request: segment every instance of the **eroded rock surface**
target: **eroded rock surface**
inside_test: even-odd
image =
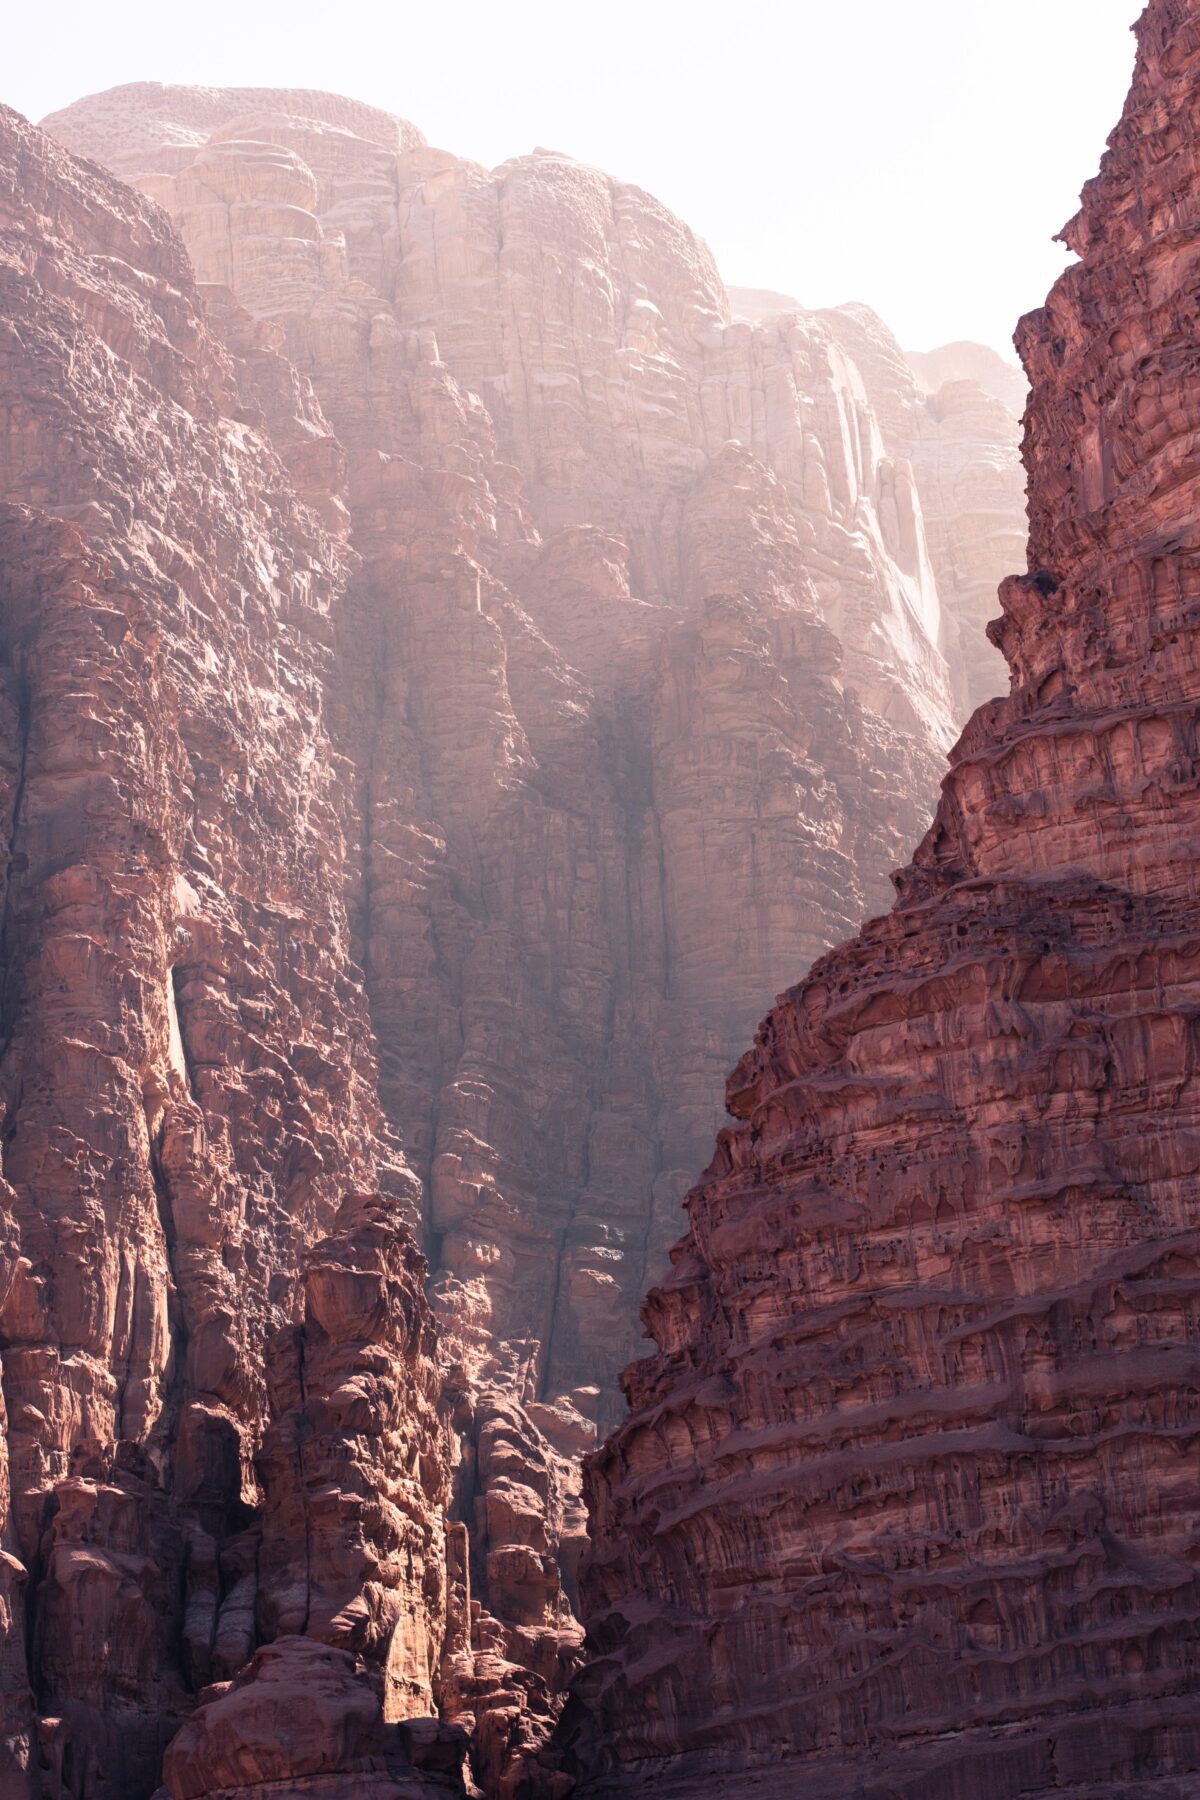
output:
[[[423,1230],[455,1419],[454,1505],[471,1582],[473,1658],[457,1662],[449,1710],[472,1733],[478,1777],[506,1796],[545,1734],[579,1650],[573,1578],[584,1536],[578,1458],[614,1415],[615,1373],[636,1347],[638,1296],[665,1265],[680,1196],[709,1151],[725,1072],[781,983],[885,902],[887,870],[922,828],[957,709],[941,645],[948,632],[917,485],[914,445],[930,418],[914,377],[877,320],[856,345],[848,320],[793,311],[755,328],[736,319],[706,248],[649,195],[544,150],[490,172],[428,147],[412,128],[331,96],[140,86],[83,100],[47,124],[70,147],[101,158],[161,202],[178,225],[223,331],[231,293],[312,383],[342,452],[355,569],[336,619],[327,716],[344,762],[349,914],[378,1046],[380,1099],[423,1185]],[[292,396],[262,386],[259,403],[304,498],[319,510],[331,468],[291,431]],[[893,430],[878,346],[906,384]]]
[[[33,1567],[45,1618],[32,1647],[45,1776],[78,1797],[147,1792],[159,1763],[175,1800],[287,1782],[296,1793],[454,1791],[467,1776],[508,1800],[534,1765],[578,1657],[577,1571],[586,1533],[578,1471],[637,1338],[637,1297],[665,1266],[679,1199],[710,1145],[724,1072],[781,983],[884,902],[887,870],[919,831],[970,682],[948,667],[982,601],[953,563],[987,507],[971,469],[1004,459],[977,379],[938,405],[867,309],[737,319],[704,245],[647,194],[544,150],[489,172],[433,149],[405,122],[335,95],[137,85],[88,99],[48,122],[57,138],[141,186],[177,224],[204,297],[162,215],[15,125],[9,224],[14,263],[13,419],[4,495],[83,539],[139,596],[149,647],[123,686],[71,655],[69,678],[89,700],[98,797],[83,795],[78,847],[51,826],[53,872],[121,854],[122,903],[82,909],[90,959],[120,941],[99,1027],[60,963],[19,1004],[53,1048],[11,1043],[5,1063],[25,1117],[48,1082],[91,1182],[90,1092],[30,1072],[93,1037],[159,1097],[96,1205],[59,1179],[59,1210],[80,1209],[78,1304],[98,1312],[87,1379],[130,1400],[47,1411],[45,1383],[80,1379],[55,1314],[27,1406],[22,1285],[4,1392],[55,1457],[14,1490],[14,1578]],[[6,946],[32,982],[47,931],[33,852],[14,840]],[[38,799],[25,649],[12,651],[7,790],[19,828]],[[34,1198],[13,1222],[12,1254],[65,1294]],[[43,1152],[24,1122],[6,1162],[39,1195]],[[63,1625],[101,1578],[114,1590],[76,1642]],[[63,324],[35,383],[24,362],[56,306]],[[26,588],[41,594],[57,540],[40,539]],[[135,1246],[114,1279],[97,1268],[125,1232]],[[435,1342],[408,1223],[428,1255]],[[18,1702],[12,1738],[20,1762],[31,1703]],[[68,733],[75,699],[45,708]]]
[[[1080,257],[1018,333],[1032,391],[1024,450],[1030,481],[1029,573],[1005,582],[995,640],[1012,669],[1012,696],[980,709],[955,749],[936,822],[898,882],[899,904],[782,998],[729,1083],[732,1125],[687,1205],[692,1227],[644,1312],[658,1352],[626,1373],[630,1415],[589,1466],[595,1545],[581,1577],[593,1661],[579,1685],[570,1734],[584,1795],[719,1793],[958,1800],[1023,1796],[1188,1796],[1200,1785],[1196,1696],[1200,1609],[1200,1205],[1196,1021],[1200,990],[1200,514],[1200,386],[1196,350],[1200,240],[1200,11],[1192,0],[1153,0],[1139,26],[1139,58],[1128,108],[1066,239]]]
[[[5,862],[0,1060],[0,1334],[5,1422],[0,1521],[4,1635],[0,1793],[136,1800],[158,1786],[164,1749],[204,1688],[238,1676],[262,1638],[290,1636],[302,1671],[325,1646],[362,1735],[435,1705],[435,1685],[457,1629],[445,1524],[449,1439],[416,1243],[417,1189],[380,1116],[366,997],[348,949],[343,799],[323,715],[333,618],[350,570],[345,511],[324,481],[325,523],[304,505],[264,432],[258,394],[277,406],[295,466],[336,472],[340,458],[311,393],[241,319],[246,360],[220,346],[203,318],[184,251],[157,208],[5,111],[0,114],[0,747]],[[356,1769],[350,1732],[324,1734],[317,1763],[325,1777]],[[228,1793],[251,1765],[213,1749],[207,1766]],[[173,1796],[209,1791],[175,1756],[166,1777]],[[301,1773],[283,1734],[272,1769],[283,1778]],[[288,1652],[281,1640],[260,1680],[274,1680]],[[268,1705],[258,1728],[281,1733]]]

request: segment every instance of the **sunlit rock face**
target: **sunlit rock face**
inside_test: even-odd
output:
[[[379,1795],[416,1793],[432,1748],[401,1737],[397,1721],[434,1710],[453,1656],[467,1654],[465,1573],[446,1528],[452,1436],[415,1238],[420,1192],[379,1114],[368,1005],[348,947],[344,797],[324,714],[334,622],[353,563],[338,488],[342,458],[307,384],[230,308],[224,345],[203,315],[182,246],[157,208],[4,110],[0,112],[0,393],[0,785],[5,853],[0,1101],[0,1336],[5,1426],[0,1486],[0,1793],[91,1800],[139,1800],[163,1779],[163,1752],[204,1689],[217,1698],[265,1637],[275,1640],[255,1730],[228,1695],[188,1721],[209,1785],[166,1769],[172,1796],[232,1791],[267,1768],[293,1791],[371,1768]],[[331,1666],[352,1731],[306,1700],[290,1739],[265,1687],[304,1692],[314,1658]]]
[[[994,639],[1011,669],[1012,695],[979,711],[954,750],[935,824],[898,882],[899,903],[782,998],[729,1082],[733,1124],[687,1204],[691,1228],[644,1311],[658,1351],[625,1374],[630,1415],[589,1464],[594,1541],[581,1578],[590,1652],[565,1735],[584,1794],[745,1795],[1005,1800],[1011,1796],[1189,1796],[1199,1787],[1197,1522],[1200,1517],[1200,1151],[1195,1024],[1200,996],[1200,512],[1200,384],[1196,355],[1200,245],[1200,12],[1192,0],[1154,0],[1139,25],[1139,58],[1128,107],[1066,239],[1079,258],[1017,334],[1031,389],[1024,453],[1030,484],[1029,573],[1006,581]]]
[[[874,361],[895,351],[883,326],[795,309],[757,326],[736,317],[706,248],[650,195],[544,150],[489,172],[428,146],[410,126],[336,97],[288,91],[181,89],[141,84],[82,101],[46,123],[62,143],[105,162],[162,204],[180,231],[215,320],[245,312],[315,389],[333,446],[297,445],[289,463],[311,506],[347,528],[356,559],[332,623],[324,715],[338,753],[349,923],[369,1002],[384,1110],[422,1184],[422,1224],[453,1424],[452,1508],[471,1581],[471,1655],[456,1658],[440,1704],[472,1734],[475,1773],[491,1793],[510,1795],[545,1735],[578,1654],[574,1575],[585,1537],[578,1458],[616,1414],[616,1372],[637,1347],[639,1295],[665,1268],[683,1191],[709,1153],[726,1071],[783,982],[888,902],[887,872],[926,825],[940,765],[965,703],[942,651],[957,629],[940,589],[917,471],[923,398],[906,364],[899,426]],[[260,402],[278,436],[292,397],[273,391]]]
[[[819,320],[830,330],[861,372],[889,453],[911,466],[920,501],[926,544],[939,595],[938,643],[946,661],[953,699],[960,719],[1007,688],[1007,671],[1001,656],[987,638],[986,627],[995,612],[997,585],[1023,557],[1026,528],[1024,476],[1019,457],[1020,420],[1028,390],[1020,370],[983,345],[957,342],[924,354],[904,352],[884,323],[866,306],[852,305],[806,314],[796,301],[766,290],[732,289],[729,296],[736,315],[763,325],[793,315]]]
[[[965,717],[987,701],[1008,691],[1008,674],[1000,654],[987,637],[987,626],[995,615],[997,583],[1023,560],[1026,531],[1025,478],[1018,451],[1021,419],[1028,393],[1019,371],[981,345],[954,344],[924,355],[906,353],[905,359],[924,392],[909,452],[922,502],[931,557],[942,599],[942,650],[950,671],[953,697]]]

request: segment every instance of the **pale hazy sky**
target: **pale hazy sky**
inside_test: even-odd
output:
[[[432,142],[491,166],[538,144],[565,151],[651,190],[706,238],[728,283],[780,289],[815,307],[858,298],[874,305],[910,349],[970,336],[1006,349],[1018,314],[1038,304],[1066,258],[1050,239],[1070,215],[1118,117],[1131,70],[1138,0],[748,0],[736,6],[697,0],[322,0],[191,0],[59,0],[51,7],[27,3],[6,18],[0,97],[35,119],[83,94],[130,80],[321,87],[359,97],[413,120]]]

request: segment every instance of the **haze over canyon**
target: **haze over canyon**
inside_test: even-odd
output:
[[[812,311],[785,294],[725,287],[705,244],[649,194],[547,149],[486,170],[354,98],[307,90],[127,84],[32,123],[0,110],[0,809],[6,844],[0,918],[0,1800],[674,1796],[1183,1796],[1200,1792],[1196,1686],[1200,1207],[1195,1110],[1197,601],[1200,0],[1151,0],[1126,113],[1066,235],[1077,260],[1017,335],[1026,374],[970,342],[908,354],[866,304]]]

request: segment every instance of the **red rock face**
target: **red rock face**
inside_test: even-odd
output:
[[[0,392],[0,761],[5,845],[0,1318],[5,1426],[2,1498],[4,1633],[0,1792],[133,1800],[158,1786],[164,1749],[206,1683],[215,1700],[187,1727],[204,1754],[168,1762],[169,1792],[235,1791],[253,1770],[272,1707],[242,1704],[248,1683],[305,1692],[315,1656],[357,1723],[331,1734],[308,1702],[298,1758],[275,1745],[273,1775],[352,1770],[362,1742],[382,1738],[398,1795],[430,1748],[397,1740],[391,1721],[434,1709],[441,1659],[465,1633],[442,1519],[448,1491],[431,1322],[410,1232],[417,1189],[380,1120],[367,1007],[348,949],[341,800],[323,711],[331,629],[351,565],[334,488],[323,486],[328,528],[302,504],[263,431],[259,399],[275,405],[294,466],[335,472],[340,458],[310,392],[240,321],[245,360],[222,349],[201,316],[185,255],[159,211],[5,111],[0,116]],[[217,1698],[265,1635],[277,1640],[269,1663]]]
[[[589,1465],[594,1544],[581,1579],[593,1660],[578,1688],[571,1738],[584,1794],[876,1796],[1181,1796],[1197,1792],[1200,1243],[1195,1022],[1200,989],[1200,900],[1196,876],[1200,443],[1196,354],[1200,181],[1194,102],[1200,70],[1200,11],[1192,0],[1153,0],[1139,27],[1140,56],[1127,110],[1067,239],[1080,258],[1018,334],[1032,389],[1024,455],[1030,478],[1030,574],[1006,582],[995,639],[1013,671],[1012,698],[982,708],[955,749],[935,825],[898,881],[899,903],[782,999],[729,1083],[733,1125],[687,1205],[692,1227],[644,1312],[658,1352],[626,1373],[630,1416]]]
[[[472,1734],[475,1771],[491,1793],[510,1795],[547,1729],[578,1653],[574,1576],[583,1540],[579,1453],[613,1417],[617,1370],[636,1346],[638,1301],[677,1230],[677,1202],[710,1146],[724,1073],[781,983],[883,903],[886,871],[922,828],[955,711],[940,643],[945,626],[911,464],[925,403],[905,364],[894,432],[874,333],[798,310],[757,329],[735,319],[705,246],[648,195],[544,151],[489,173],[424,145],[412,128],[328,95],[141,87],[86,99],[48,123],[67,145],[103,158],[162,202],[180,229],[224,333],[231,290],[311,382],[346,458],[345,499],[357,564],[336,617],[326,713],[340,754],[350,923],[379,1049],[379,1095],[424,1189],[423,1232],[454,1411],[454,1501],[472,1588],[472,1655],[456,1659],[442,1703]],[[293,430],[293,395],[263,374],[258,403],[305,499],[333,524],[330,469]]]

